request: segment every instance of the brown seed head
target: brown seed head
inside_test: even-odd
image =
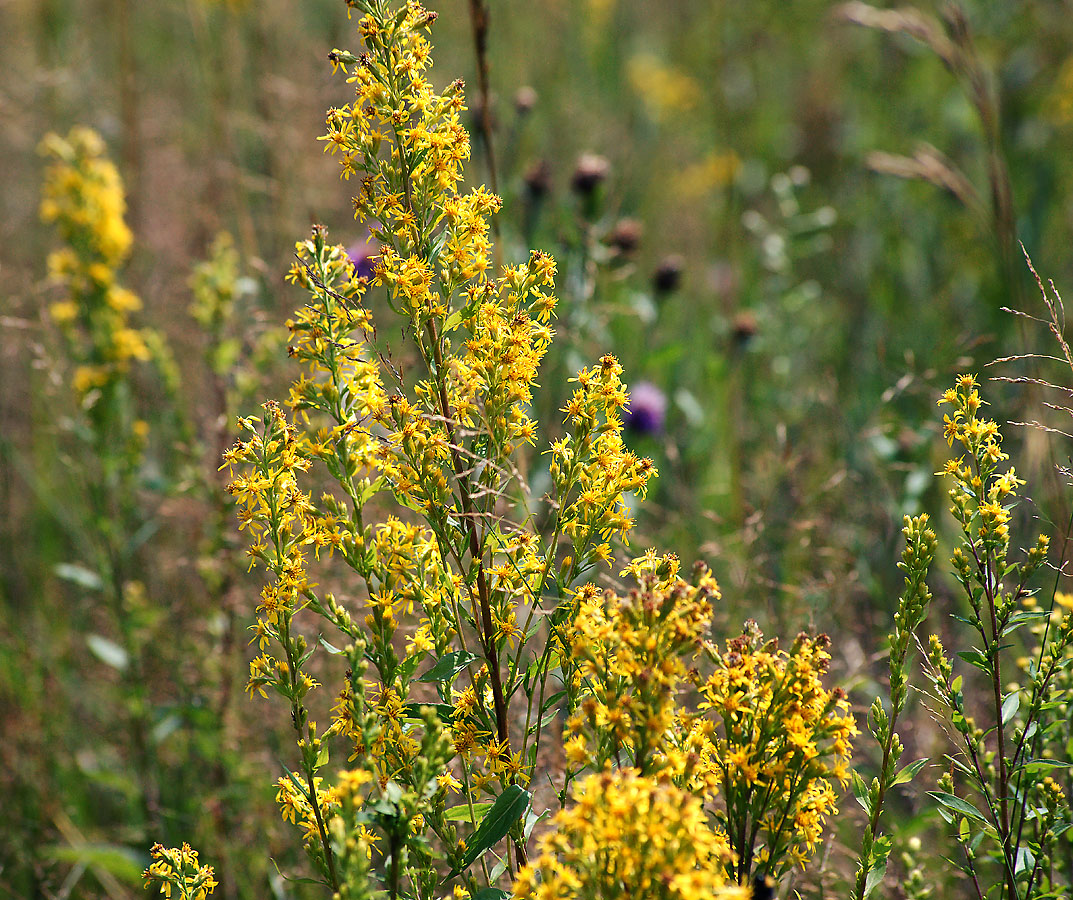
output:
[[[574,191],[582,195],[591,195],[596,189],[608,176],[610,169],[610,162],[602,156],[586,153],[579,157],[571,182]]]
[[[623,254],[627,255],[633,252],[639,244],[643,235],[643,225],[639,220],[632,218],[623,218],[616,223],[609,236],[609,243]]]

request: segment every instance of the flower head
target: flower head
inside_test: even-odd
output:
[[[660,435],[664,429],[667,407],[667,399],[662,390],[650,382],[642,381],[635,385],[630,394],[629,404],[623,414],[623,423],[628,430],[641,435]]]
[[[554,818],[557,829],[541,839],[539,858],[519,872],[512,892],[516,900],[531,898],[583,898],[587,897],[688,900],[748,900],[749,890],[726,882],[725,867],[733,858],[725,837],[713,830],[699,800],[665,781],[644,777],[629,769],[588,776],[572,789],[573,803]]]

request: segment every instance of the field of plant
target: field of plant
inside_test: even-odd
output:
[[[1068,898],[1073,887],[1073,588],[1063,572],[1073,554],[1073,362],[1060,292],[1073,284],[1073,19],[1064,3],[669,0],[446,0],[432,8],[401,0],[3,0],[0,24],[0,897],[89,898],[579,898]]]

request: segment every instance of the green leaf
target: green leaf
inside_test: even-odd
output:
[[[469,821],[470,817],[470,810],[468,804],[464,804],[444,810],[444,818],[449,821]],[[493,805],[491,801],[486,802],[473,803],[473,811],[476,818],[486,813]]]
[[[161,743],[178,730],[182,725],[182,719],[178,714],[170,713],[163,718],[152,728],[151,735],[154,743]]]
[[[498,859],[489,874],[489,880],[493,881],[497,881],[506,869],[509,858],[509,854],[502,858]]]
[[[452,724],[454,715],[454,707],[449,704],[423,703],[412,702],[403,705],[404,718],[409,720],[422,721],[421,709],[425,707],[433,709],[444,724]]]
[[[553,721],[559,715],[559,711],[556,709],[550,709],[541,719],[538,726],[531,728],[534,733],[545,727]]]
[[[114,642],[98,634],[89,634],[86,638],[87,645],[91,652],[106,664],[120,671],[124,671],[129,663],[128,654],[123,648]]]
[[[939,791],[928,791],[928,795],[939,802],[943,806],[957,814],[962,815],[988,826],[988,819],[972,805],[960,798],[948,793]]]
[[[1003,701],[1001,708],[1001,724],[1005,725],[1013,719],[1019,708],[1019,691],[1014,691],[1007,696]]]
[[[103,589],[103,582],[98,574],[81,565],[68,563],[56,564],[53,570],[56,576],[76,584],[88,590],[99,591]]]
[[[944,754],[944,761],[950,765],[953,769],[970,778],[976,777],[973,769],[956,757],[948,754]]]
[[[452,311],[445,321],[442,330],[445,335],[457,329],[463,320],[465,308]]]
[[[457,673],[479,657],[474,654],[463,651],[457,651],[443,655],[431,669],[416,680],[427,683],[446,683],[452,680]]]
[[[317,757],[314,768],[318,770],[329,762],[329,744],[326,740],[322,745]]]
[[[413,676],[418,666],[424,657],[425,651],[421,651],[419,655],[408,656],[401,661],[397,670],[397,677],[404,683],[408,682]]]
[[[897,774],[892,782],[892,786],[908,783],[914,778],[929,761],[929,758],[922,758],[902,768]]]
[[[83,865],[104,871],[129,884],[140,884],[142,875],[146,862],[144,856],[122,846],[102,843],[86,843],[67,846],[52,846],[44,848],[44,855],[48,858],[61,862]]]
[[[360,506],[364,505],[369,499],[385,488],[386,480],[382,475],[362,487],[357,499],[357,504]]]
[[[517,785],[511,785],[498,797],[477,828],[466,841],[467,851],[458,867],[452,871],[448,877],[453,877],[463,871],[485,852],[506,836],[510,828],[527,810],[531,801],[531,793]]]
[[[523,838],[527,843],[530,838],[533,830],[536,824],[550,814],[550,810],[546,810],[538,815],[531,807],[526,814],[525,822],[523,826]]]
[[[967,651],[958,651],[957,656],[966,662],[976,667],[989,674],[991,673],[991,668],[989,660],[983,653],[976,649],[972,649]]]
[[[319,640],[320,645],[326,649],[331,655],[338,655],[343,653],[344,651],[336,647],[321,637]]]
[[[1049,614],[1048,610],[1040,609],[1031,610],[1025,609],[1020,609],[1013,612],[1004,628],[1002,629],[1001,636],[1005,637],[1012,633],[1025,624],[1042,619],[1048,618]]]
[[[483,889],[476,894],[472,895],[472,900],[507,900],[512,895],[508,892],[494,887],[488,887]]]
[[[1032,760],[1019,767],[1012,769],[1014,773],[1022,770],[1027,774],[1037,774],[1057,768],[1073,768],[1073,762],[1067,762],[1051,760],[1038,759],[1040,760]]]
[[[865,811],[870,816],[872,812],[870,799],[867,785],[861,776],[855,770],[851,770],[851,775],[853,792],[856,799],[859,804]]]
[[[868,898],[873,891],[882,883],[887,867],[888,860],[884,859],[867,872],[863,897]]]

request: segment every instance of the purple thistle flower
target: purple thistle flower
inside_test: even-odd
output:
[[[378,254],[378,249],[371,239],[367,238],[351,245],[347,250],[347,254],[354,268],[354,277],[370,279],[374,278],[375,266],[373,259]]]
[[[624,426],[631,432],[641,435],[654,435],[662,433],[666,419],[667,399],[662,390],[650,382],[644,381],[636,384],[631,392],[628,406],[623,415]]]

